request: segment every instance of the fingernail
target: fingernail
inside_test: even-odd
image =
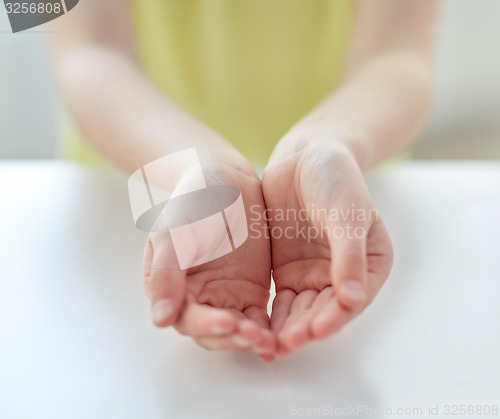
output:
[[[348,299],[354,302],[359,302],[365,300],[365,293],[361,282],[349,280],[342,283],[340,291],[341,294]]]
[[[241,347],[246,347],[251,346],[252,343],[249,341],[237,335],[236,334],[233,338],[234,343]]]
[[[267,348],[262,348],[258,346],[255,349],[255,351],[259,354],[269,354],[273,352],[273,349]]]
[[[233,329],[233,327],[227,328],[229,327],[213,326],[212,329],[213,334],[222,335],[230,333]]]
[[[157,323],[162,323],[166,320],[172,315],[174,311],[174,307],[172,301],[169,299],[163,299],[154,303],[152,309],[153,315],[153,319],[154,323],[159,324]]]

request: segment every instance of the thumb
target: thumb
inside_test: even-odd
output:
[[[154,324],[159,327],[166,327],[175,324],[179,316],[180,311],[185,298],[186,283],[186,271],[180,270],[171,238],[168,232],[151,233],[145,248],[143,270],[143,280],[146,293],[152,304],[152,314]]]
[[[329,232],[330,236],[331,266],[331,271],[332,281],[340,305],[347,310],[357,310],[363,307],[367,300],[367,276],[366,233],[361,236],[360,231],[364,231],[366,227],[360,226],[355,227],[358,234],[354,234],[354,229],[348,225],[336,225],[333,230]]]

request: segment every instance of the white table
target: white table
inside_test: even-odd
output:
[[[500,404],[500,163],[411,163],[379,169],[367,175],[371,191],[392,236],[395,249],[395,265],[389,280],[375,301],[356,321],[327,341],[312,344],[288,358],[267,365],[255,357],[228,352],[207,352],[174,332],[155,329],[151,324],[149,307],[141,285],[141,255],[146,234],[134,229],[128,203],[126,177],[111,171],[84,168],[64,162],[0,163],[0,419],[219,418],[273,418],[310,416],[351,417],[354,410],[341,412],[338,408],[371,408],[372,412],[358,412],[357,417],[390,417],[380,409],[393,409],[394,418],[399,409],[423,408],[421,417],[445,417],[446,404]],[[428,407],[439,407],[439,415],[430,416]]]

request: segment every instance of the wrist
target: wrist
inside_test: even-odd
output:
[[[259,178],[252,164],[240,153],[229,145],[228,147],[214,149],[200,152],[200,160],[204,170],[208,173],[220,174],[221,179],[231,175],[239,175],[251,178]]]
[[[207,185],[229,185],[234,186],[245,192],[244,199],[250,199],[247,194],[250,193],[253,195],[254,191],[261,191],[261,182],[255,170],[248,160],[243,157],[237,150],[228,147],[210,151],[206,153],[200,153],[200,162]]]
[[[282,138],[274,150],[269,162],[272,166],[274,163],[286,161],[291,163],[295,166],[306,159],[321,157],[326,159],[355,161],[358,167],[361,160],[359,140],[353,136],[341,131],[322,130],[319,128],[310,129],[309,128],[294,128]]]

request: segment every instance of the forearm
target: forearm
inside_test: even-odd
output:
[[[200,154],[217,154],[220,159],[249,170],[249,165],[235,149],[217,133],[190,116],[154,87],[146,78],[136,64],[122,53],[93,44],[85,44],[55,54],[55,64],[57,77],[65,99],[75,120],[86,139],[104,156],[127,171],[132,171],[149,162],[170,153],[189,147],[195,147]]]
[[[300,152],[306,147],[322,144],[328,147],[339,147],[347,149],[354,157],[362,169],[366,169],[380,161],[408,147],[415,138],[429,109],[431,85],[430,65],[427,60],[412,52],[388,52],[371,60],[346,79],[337,90],[332,93],[316,108],[293,127],[280,142],[272,158],[277,158],[290,151]]]

